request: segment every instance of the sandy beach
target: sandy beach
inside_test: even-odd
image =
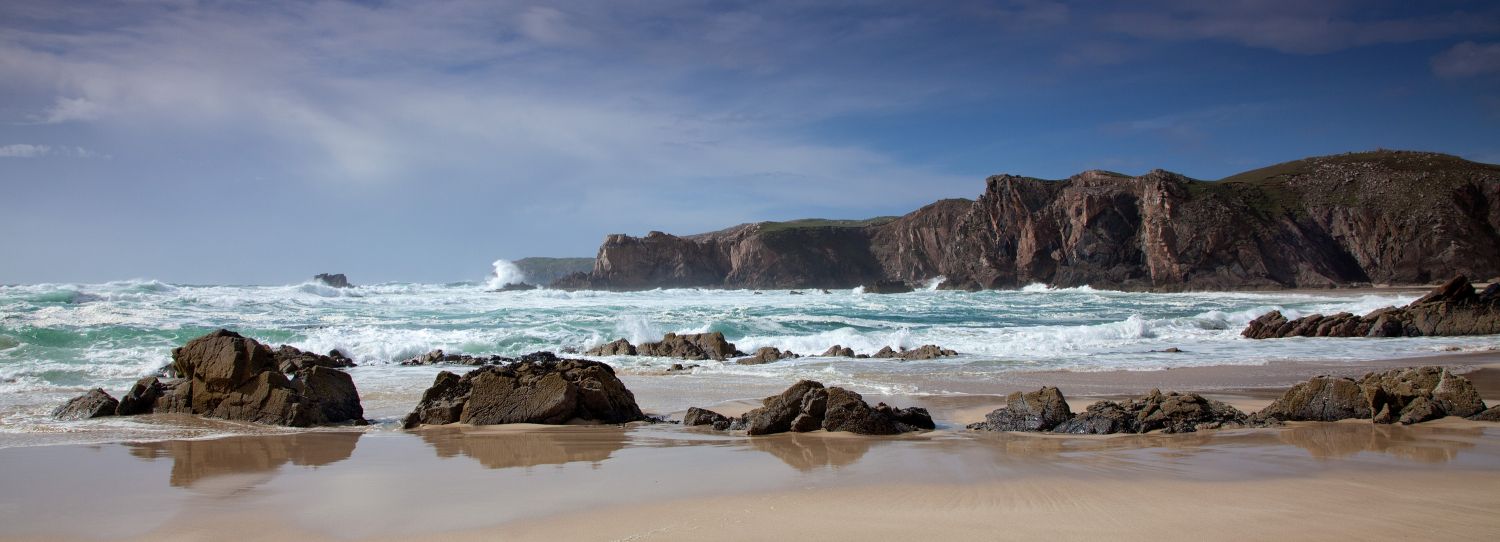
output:
[[[966,432],[962,427],[1002,401],[998,396],[894,397],[880,399],[931,408],[939,430],[892,438],[819,433],[750,437],[664,424],[613,426],[447,426],[411,431],[334,429],[189,440],[0,448],[0,464],[15,466],[0,473],[0,537],[11,539],[202,539],[667,540],[798,538],[888,540],[936,537],[971,539],[1185,539],[1205,536],[1228,540],[1329,538],[1486,540],[1499,533],[1500,425],[1451,418],[1409,427],[1365,422],[1293,423],[1279,428],[1089,437]],[[1077,411],[1097,397],[1115,397],[1149,389],[1215,389],[1209,395],[1253,410],[1279,392],[1272,384],[1324,373],[1353,373],[1385,367],[1439,362],[1467,372],[1490,404],[1500,402],[1500,355],[1462,355],[1329,366],[1221,367],[1111,373],[1023,373],[1016,376],[1017,390],[1044,382],[1087,391],[1069,398]],[[751,400],[721,401],[721,407],[751,406]]]

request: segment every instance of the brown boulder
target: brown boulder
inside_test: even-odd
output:
[[[115,415],[125,416],[150,413],[154,410],[157,399],[163,394],[164,387],[157,377],[149,376],[138,380],[126,394],[121,397]]]
[[[896,409],[882,403],[873,407],[869,406],[858,393],[836,387],[826,388],[819,382],[804,380],[796,383],[780,394],[764,399],[762,407],[753,410],[727,424],[721,424],[714,413],[701,409],[691,409],[683,424],[696,425],[713,424],[716,429],[743,429],[750,435],[814,431],[820,428],[829,431],[844,431],[862,434],[893,434],[924,429],[933,429],[935,425],[926,410],[921,408]]]
[[[968,429],[990,431],[1048,431],[1072,418],[1073,414],[1063,396],[1057,388],[1048,386],[1037,391],[1024,393],[1018,392],[1010,394],[1007,398],[1007,406],[995,410],[986,415],[985,421],[968,425]]]
[[[1195,393],[1164,393],[1154,389],[1149,395],[1122,402],[1101,401],[1091,406],[1083,413],[1053,428],[1053,432],[1079,434],[1140,433],[1158,430],[1167,433],[1194,432],[1198,430],[1270,424],[1277,422],[1250,419],[1244,413],[1225,403],[1205,398]]]
[[[1319,376],[1293,386],[1274,402],[1255,415],[1257,419],[1274,419],[1284,421],[1334,421],[1351,418],[1370,418],[1371,414],[1367,400],[1360,385],[1352,379],[1327,376]]]
[[[1445,368],[1433,366],[1399,369],[1367,374],[1360,382],[1369,409],[1377,423],[1417,423],[1446,416],[1469,417],[1484,411],[1486,407],[1473,386],[1466,378],[1451,373]]]
[[[956,351],[944,348],[934,345],[928,344],[914,349],[902,351],[899,357],[904,360],[928,360],[940,357],[954,356],[958,354]]]
[[[488,366],[477,369],[461,377],[445,372],[440,374],[414,410],[403,422],[409,428],[424,424],[441,424],[457,422],[478,425],[517,423],[561,424],[575,419],[604,423],[623,423],[645,419],[632,395],[608,365],[593,361],[570,359],[557,360],[538,356],[536,360],[522,360],[503,366]]]
[[[829,395],[820,382],[805,380],[796,383],[780,394],[764,399],[762,407],[747,412],[742,418],[747,434],[754,435],[779,433],[792,431],[794,424],[805,431],[817,429],[806,427],[807,420],[813,419],[822,420]],[[802,424],[796,424],[800,416],[804,419]]]
[[[684,416],[682,423],[685,426],[695,426],[708,425],[717,430],[727,430],[733,421],[731,419],[716,412],[691,406],[687,411]]]
[[[733,356],[744,355],[736,349],[734,344],[727,341],[721,332],[680,335],[668,332],[661,341],[642,344],[637,349],[638,355],[647,356],[670,357],[692,360],[710,360],[723,361]]]
[[[784,352],[775,347],[761,347],[751,356],[738,359],[735,363],[743,365],[754,365],[770,363],[777,361],[799,357],[796,354],[789,351]]]
[[[341,352],[333,349],[328,355],[320,355],[315,353],[303,351],[289,345],[283,345],[275,350],[274,355],[278,366],[283,373],[289,374],[312,367],[341,368],[354,367],[356,364]]]
[[[1361,317],[1346,313],[1325,316],[1316,314],[1289,321],[1276,310],[1253,320],[1241,334],[1247,338],[1260,339],[1292,337],[1375,337],[1483,335],[1500,334],[1500,289],[1492,288],[1478,294],[1465,276],[1457,276],[1405,307],[1377,309]]]
[[[637,348],[627,340],[622,338],[593,348],[585,352],[585,355],[594,356],[632,356],[637,355]]]
[[[54,410],[52,414],[54,418],[61,420],[78,420],[102,417],[113,416],[118,408],[118,401],[100,388],[95,388],[83,395],[71,399]]]
[[[834,345],[820,355],[823,357],[854,357],[855,355],[854,351],[850,348],[839,345]]]

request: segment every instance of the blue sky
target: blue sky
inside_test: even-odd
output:
[[[1383,147],[1439,151],[1500,163],[1500,3],[1371,1],[905,2],[508,2],[74,2],[11,0],[0,4],[0,230],[6,238],[0,283],[92,281],[139,278],[196,283],[293,283],[321,271],[346,271],[355,282],[479,280],[495,257],[592,255],[607,233],[700,232],[749,221],[820,217],[851,218],[903,213],[941,197],[977,197],[985,176],[1004,172],[1057,179],[1095,167],[1136,174],[1160,167],[1207,180],[1298,157]]]

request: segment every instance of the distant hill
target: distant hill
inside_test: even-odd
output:
[[[541,285],[549,284],[563,276],[579,272],[587,273],[592,271],[594,264],[594,258],[562,258],[540,257],[527,257],[512,262],[524,273],[528,282]]]
[[[1405,151],[1376,151],[1307,158],[1246,172],[1217,181],[1201,181],[1160,169],[1138,176],[1091,170],[1059,181],[1000,174],[989,178],[978,200],[943,200],[903,216],[858,221],[813,219],[746,224],[715,232],[681,237],[654,231],[644,237],[608,235],[591,270],[560,280],[558,287],[628,290],[661,287],[798,288],[811,287],[850,287],[879,280],[921,281],[945,275],[944,287],[968,289],[1014,288],[1032,283],[1140,290],[1249,289],[1387,284],[1424,284],[1458,275],[1486,279],[1500,275],[1500,167],[1442,154]]]

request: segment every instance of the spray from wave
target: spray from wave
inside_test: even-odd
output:
[[[488,289],[499,289],[509,284],[520,284],[526,282],[526,278],[525,274],[519,267],[509,260],[500,259],[493,262],[493,269],[487,284]]]

